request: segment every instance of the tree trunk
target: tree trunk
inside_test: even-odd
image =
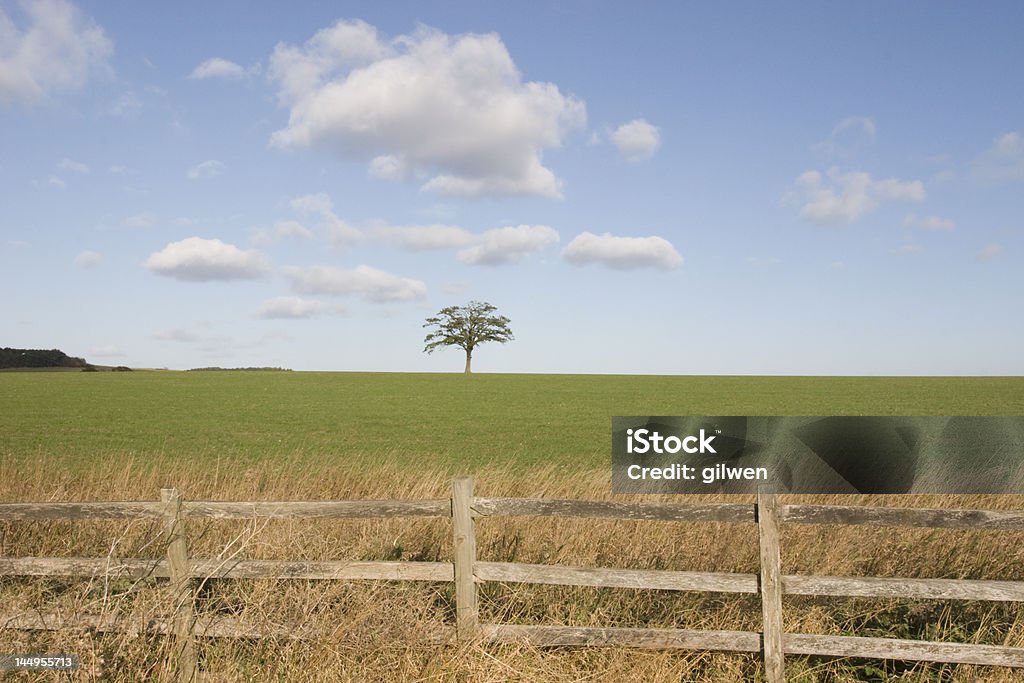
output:
[[[467,349],[466,354],[466,360],[464,374],[471,374],[471,367],[472,351]]]

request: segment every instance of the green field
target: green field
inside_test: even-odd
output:
[[[455,470],[500,462],[528,466],[541,463],[587,468],[604,467],[609,456],[610,418],[614,415],[719,415],[932,414],[997,415],[1024,414],[1024,378],[667,377],[663,376],[540,375],[261,372],[154,372],[124,373],[0,373],[0,455],[10,461],[43,458],[71,468],[88,467],[91,458],[100,455],[158,456],[197,464],[213,458],[253,462],[270,458],[346,459],[371,465],[384,458],[405,464],[414,463]]]
[[[611,496],[608,473],[612,415],[831,414],[938,414],[1003,415],[1024,413],[1024,378],[793,378],[341,373],[140,371],[129,373],[32,372],[0,374],[0,502],[155,500],[161,487],[175,486],[190,500],[254,501],[447,498],[456,471],[475,475],[477,495],[589,499]],[[204,581],[202,615],[319,629],[319,639],[203,639],[202,668],[227,680],[489,681],[494,680],[762,681],[760,657],[746,654],[599,648],[439,645],[426,637],[440,624],[452,625],[455,608],[450,586],[422,582],[271,581]],[[479,559],[494,562],[753,574],[759,570],[757,531],[752,525],[668,523],[628,520],[509,517],[480,521],[476,529]],[[785,530],[784,572],[823,576],[881,576],[1018,581],[1024,578],[1024,532],[793,526]],[[194,520],[188,524],[188,550],[194,558],[244,558],[289,561],[452,561],[453,545],[449,519],[354,519],[346,520]],[[762,619],[754,596],[488,582],[479,589],[484,623],[759,631]],[[954,603],[897,599],[806,599],[788,598],[785,627],[793,632],[941,640],[1019,647],[1024,645],[1024,614],[1015,603]],[[4,557],[160,557],[162,520],[0,522]],[[104,612],[147,623],[171,614],[170,595],[156,581],[73,581],[32,576],[0,580],[0,598],[9,609],[84,615]],[[170,680],[156,673],[172,655],[173,641],[107,632],[83,645],[81,630],[34,632],[6,630],[11,651],[81,652],[91,668],[107,656],[113,681]],[[810,682],[855,681],[934,683],[953,680],[1018,682],[1020,670],[787,656],[789,680]],[[1020,509],[1021,496],[916,496],[903,506]],[[842,504],[893,505],[892,499],[861,496]]]

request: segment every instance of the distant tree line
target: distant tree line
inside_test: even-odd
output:
[[[216,366],[209,366],[211,367],[192,368],[188,370],[193,372],[206,371],[274,371],[287,372],[292,370],[290,368],[274,367],[247,367],[227,368]]]
[[[91,366],[82,358],[72,357],[57,349],[46,350],[32,349],[22,349],[3,347],[0,351],[0,368],[34,368],[57,367],[84,368]]]

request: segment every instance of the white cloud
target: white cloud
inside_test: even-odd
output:
[[[426,286],[422,281],[401,277],[363,264],[351,270],[344,270],[326,266],[292,267],[284,268],[285,275],[291,280],[292,286],[298,293],[310,295],[357,295],[375,303],[421,300],[426,296]]]
[[[45,99],[55,91],[81,89],[93,73],[110,73],[109,59],[113,52],[113,46],[101,27],[80,12],[74,5],[64,0],[40,0],[35,2],[21,4],[24,15],[24,26],[19,27],[4,9],[0,6],[0,104],[9,103],[31,104]]]
[[[313,233],[299,222],[292,220],[283,220],[275,222],[271,228],[258,229],[254,233],[253,241],[256,246],[264,246],[281,239],[290,239],[297,240],[312,239]]]
[[[922,201],[927,197],[922,181],[907,181],[896,179],[875,180],[866,172],[842,172],[833,166],[825,174],[812,170],[801,174],[796,180],[796,188],[785,196],[785,200],[802,205],[800,215],[805,221],[821,226],[839,223],[851,223],[876,210],[881,203],[892,201]]]
[[[335,214],[333,210],[333,202],[327,194],[323,193],[305,195],[292,199],[290,203],[292,210],[301,215],[320,217],[319,227],[325,232],[329,242],[336,246],[344,246],[363,239],[363,233],[350,225]]]
[[[380,179],[392,181],[400,181],[406,179],[409,174],[409,169],[406,163],[399,157],[392,155],[382,155],[371,159],[369,166],[369,174]]]
[[[204,179],[213,178],[222,175],[227,165],[219,161],[211,159],[202,162],[188,170],[186,174],[187,178],[191,180]]]
[[[111,116],[130,118],[134,117],[141,109],[143,105],[142,101],[132,92],[125,92],[112,102],[106,109],[106,113]]]
[[[371,233],[373,237],[397,248],[415,251],[462,248],[471,244],[478,238],[471,233],[458,226],[439,224],[404,226],[376,225],[371,228]]]
[[[122,165],[112,165],[107,168],[108,172],[109,173],[117,175],[134,175],[138,172],[133,169]]]
[[[840,121],[833,129],[828,139],[813,146],[812,149],[823,152],[830,156],[834,155],[838,152],[848,151],[865,142],[875,143],[877,128],[873,118],[866,116],[849,116]]]
[[[464,197],[527,195],[561,197],[562,182],[540,162],[543,149],[559,146],[567,132],[585,125],[585,103],[561,93],[554,83],[524,82],[501,38],[495,34],[468,34],[453,36],[425,27],[390,40],[382,40],[374,27],[361,21],[342,21],[318,32],[302,46],[277,44],[270,61],[270,77],[279,86],[279,101],[290,110],[288,126],[274,133],[270,144],[282,148],[325,148],[344,158],[371,160],[371,173],[388,178],[413,177],[424,178],[423,190]]]
[[[617,128],[611,135],[611,139],[622,157],[629,161],[642,161],[652,157],[660,145],[660,134],[659,129],[643,119],[635,119]]]
[[[74,266],[79,269],[93,269],[100,265],[102,261],[102,256],[100,253],[90,250],[84,250],[75,257],[73,261]]]
[[[541,225],[519,225],[488,230],[478,237],[476,245],[460,250],[457,254],[457,259],[462,263],[474,265],[502,265],[520,262],[527,255],[557,244],[560,239],[558,232],[549,227]]]
[[[64,157],[57,165],[58,169],[65,171],[85,174],[89,172],[89,168],[86,164]]]
[[[621,270],[652,267],[664,270],[674,269],[683,263],[683,259],[672,244],[663,238],[658,236],[638,237],[629,237],[615,236],[608,233],[598,235],[588,232],[583,232],[575,237],[562,252],[562,259],[574,265],[601,264],[611,268]]]
[[[996,243],[992,243],[984,247],[976,254],[976,258],[981,261],[988,261],[1000,257],[1005,254],[1006,250],[1004,246]]]
[[[216,239],[206,239],[198,237],[191,237],[180,241],[169,243],[163,250],[153,253],[143,265],[152,272],[179,280],[197,282],[258,279],[270,273],[270,264],[260,252],[253,250],[244,251],[235,246]]]
[[[270,319],[301,319],[314,317],[327,314],[341,314],[346,312],[346,308],[336,305],[332,306],[318,301],[304,299],[292,296],[283,296],[270,299],[263,303],[258,313],[259,318]]]
[[[151,212],[144,212],[132,215],[127,217],[122,221],[122,225],[127,228],[138,229],[144,229],[152,227],[155,223],[157,217]]]
[[[216,57],[206,60],[196,67],[187,78],[194,79],[224,78],[229,79],[240,78],[246,75],[246,70],[238,64],[222,58]]]
[[[985,182],[998,182],[1024,180],[1024,137],[1018,132],[1009,132],[995,139],[989,148],[972,164],[972,172],[975,179]]]
[[[850,132],[858,132],[866,137],[872,142],[875,140],[877,131],[875,122],[872,117],[862,116],[850,116],[840,121],[832,130],[831,137],[836,138]]]
[[[911,213],[906,216],[903,223],[905,227],[919,227],[927,230],[938,231],[951,231],[955,229],[956,225],[952,219],[944,218],[935,215],[927,216],[921,216]]]
[[[62,190],[66,188],[66,182],[57,176],[51,175],[46,181],[49,186],[55,187]]]
[[[292,220],[275,221],[273,228],[274,233],[277,237],[299,239],[310,239],[313,235],[311,231],[300,223]]]
[[[289,204],[293,211],[305,215],[315,215],[320,216],[333,215],[333,203],[329,196],[325,193],[317,193],[300,196],[292,199]]]

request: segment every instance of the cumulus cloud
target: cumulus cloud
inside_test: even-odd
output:
[[[893,178],[875,181],[867,172],[842,172],[833,166],[825,174],[812,170],[801,174],[796,180],[795,189],[786,195],[787,202],[801,204],[800,216],[806,221],[821,226],[842,223],[851,223],[874,211],[884,202],[903,201],[921,202],[927,197],[922,181],[906,181]]]
[[[422,281],[402,277],[365,265],[360,265],[354,269],[345,270],[327,266],[290,267],[284,269],[285,274],[291,281],[293,289],[301,294],[312,295],[334,295],[338,296],[355,295],[375,303],[381,303],[420,300],[426,297],[426,285]]]
[[[574,97],[563,95],[553,83],[525,82],[499,36],[495,34],[466,34],[453,36],[425,27],[390,40],[381,39],[374,27],[361,21],[341,21],[320,31],[302,46],[278,43],[270,59],[269,77],[277,84],[279,102],[290,110],[288,125],[272,135],[271,145],[281,148],[325,148],[343,158],[367,160],[374,175],[390,179],[413,177],[424,179],[423,190],[462,197],[525,195],[561,197],[563,183],[541,161],[542,150],[559,146],[568,132],[586,125],[585,103]]]
[[[281,296],[264,301],[258,313],[258,317],[266,319],[305,319],[327,314],[340,314],[346,312],[345,308],[337,305],[329,305],[319,301],[303,299],[299,297],[289,296]]]
[[[629,237],[615,236],[608,233],[598,235],[588,232],[583,232],[575,237],[562,252],[562,258],[571,264],[580,266],[595,263],[619,270],[643,268],[653,268],[668,270],[676,268],[683,263],[683,259],[670,242],[659,236],[637,237]]]
[[[270,229],[265,228],[254,230],[253,243],[257,246],[265,246],[282,239],[302,240],[311,239],[313,235],[312,231],[307,228],[299,222],[292,220],[276,221]]]
[[[1002,256],[1006,251],[1005,247],[995,242],[984,247],[976,254],[976,258],[981,261],[989,261]]]
[[[371,228],[371,233],[373,237],[395,247],[412,251],[418,251],[461,248],[471,244],[477,239],[472,233],[458,226],[438,224],[407,226],[393,226],[379,223]]]
[[[362,232],[349,224],[334,213],[332,200],[326,193],[316,193],[296,197],[289,202],[292,210],[301,215],[315,217],[320,219],[319,226],[325,233],[329,242],[336,246],[342,246],[362,240],[364,236]]]
[[[840,121],[833,129],[828,139],[813,146],[812,149],[823,152],[830,156],[857,146],[864,143],[873,143],[876,138],[877,127],[873,118],[868,116],[849,116]]]
[[[903,223],[905,227],[919,227],[927,230],[938,231],[951,231],[955,229],[956,225],[952,219],[944,218],[935,215],[927,216],[921,216],[911,213],[906,216]]]
[[[145,261],[144,267],[157,274],[183,281],[201,282],[258,279],[270,273],[270,265],[265,256],[256,250],[242,250],[233,245],[225,243],[218,239],[206,239],[198,237],[191,237],[180,241],[170,243],[163,249],[154,253]]]
[[[862,116],[850,116],[840,121],[834,128],[830,136],[835,138],[847,133],[856,132],[866,137],[871,141],[875,140],[877,131],[875,122],[872,117]]]
[[[0,103],[31,104],[43,100],[56,91],[81,89],[93,73],[110,73],[109,59],[113,52],[113,46],[102,28],[91,19],[85,16],[71,3],[64,0],[40,0],[35,2],[20,4],[24,14],[21,26],[0,6]]]
[[[131,91],[120,94],[107,108],[106,113],[111,116],[126,118],[132,118],[140,111],[143,105],[142,101]]]
[[[79,269],[93,269],[100,265],[102,261],[102,255],[96,251],[88,250],[84,250],[77,255],[73,261],[73,265]]]
[[[57,165],[58,169],[65,171],[85,174],[89,172],[89,168],[86,164],[64,157]]]
[[[479,236],[473,246],[460,250],[457,254],[457,259],[463,263],[473,265],[501,265],[517,263],[530,254],[559,243],[560,237],[557,231],[549,227],[541,225],[520,225],[497,228],[486,231]]]
[[[222,58],[215,57],[206,60],[200,64],[189,74],[188,78],[193,79],[208,79],[212,78],[231,79],[241,78],[246,74],[246,70],[238,64]]]
[[[1024,180],[1024,137],[1018,132],[1008,132],[994,140],[988,150],[975,160],[972,166],[972,174],[975,179],[985,182],[999,182]]]
[[[658,128],[641,118],[633,120],[617,128],[611,135],[611,140],[623,158],[633,162],[645,160],[652,157],[660,145],[660,133]]]
[[[382,155],[371,159],[369,166],[369,174],[380,179],[392,181],[400,181],[407,178],[410,170],[405,162],[399,157],[392,155]]]
[[[156,221],[156,216],[151,212],[142,212],[142,213],[131,215],[127,217],[122,221],[122,225],[127,228],[138,229],[144,229],[152,227]]]
[[[219,161],[211,159],[202,162],[188,170],[186,174],[187,178],[191,180],[204,179],[213,178],[222,175],[227,165]]]

